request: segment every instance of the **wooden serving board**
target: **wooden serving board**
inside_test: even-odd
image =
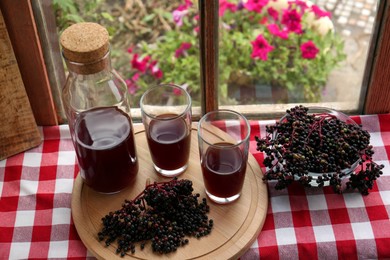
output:
[[[135,253],[127,255],[123,258],[134,259],[237,259],[247,250],[257,237],[264,223],[268,206],[267,187],[262,181],[262,171],[253,156],[249,154],[246,176],[241,197],[231,204],[221,205],[208,201],[210,208],[209,218],[214,219],[214,227],[209,235],[200,239],[189,238],[189,244],[179,248],[176,252],[165,255],[153,253],[149,242],[142,251],[137,244]],[[132,199],[144,190],[147,179],[158,182],[170,180],[157,174],[154,170],[149,152],[143,127],[135,127],[135,136],[140,168],[135,183],[121,192],[111,195],[102,194],[94,191],[84,184],[80,175],[76,179],[73,190],[72,199],[72,216],[80,238],[93,255],[100,259],[124,259],[115,253],[115,244],[105,248],[104,242],[98,242],[97,235],[102,226],[101,218],[110,212],[120,209],[124,199]],[[198,148],[197,131],[194,124],[192,129],[191,152],[188,169],[178,178],[190,179],[193,183],[194,193],[200,193],[201,198],[206,197],[201,170]]]

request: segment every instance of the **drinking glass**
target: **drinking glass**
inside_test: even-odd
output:
[[[249,146],[250,127],[247,119],[241,114],[231,110],[220,110],[210,112],[204,115],[199,122],[198,127],[198,135],[199,151],[202,173],[207,196],[213,201],[220,204],[225,204],[237,200],[240,196],[244,182],[248,158]]]
[[[155,169],[158,173],[166,177],[172,177],[180,175],[187,169],[191,143],[191,98],[187,91],[179,86],[172,84],[162,84],[151,88],[145,92],[141,98],[140,103],[143,124],[145,128],[148,146]]]

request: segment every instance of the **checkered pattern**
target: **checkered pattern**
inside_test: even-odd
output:
[[[332,259],[377,259],[390,258],[390,167],[389,163],[390,153],[390,114],[353,117],[356,122],[363,125],[363,128],[369,131],[371,135],[371,143],[374,147],[374,159],[377,163],[385,165],[384,173],[377,181],[369,196],[363,196],[356,192],[346,192],[342,195],[335,194],[330,187],[320,188],[304,188],[297,183],[290,186],[287,190],[277,191],[273,187],[275,183],[269,183],[269,207],[264,226],[257,240],[245,254],[242,259]],[[265,133],[265,125],[274,123],[274,121],[252,121],[252,141],[256,135],[263,137]],[[261,163],[264,157],[262,153],[256,151],[256,141],[251,142],[251,151],[265,171],[265,167]]]
[[[354,117],[355,120],[371,133],[371,142],[375,149],[374,159],[379,163],[383,163],[385,167],[383,176],[379,178],[369,196],[362,196],[356,192],[347,192],[342,195],[337,195],[329,188],[306,189],[297,184],[292,185],[287,190],[277,191],[269,183],[269,208],[263,229],[256,241],[241,259],[298,259],[365,259],[390,258],[390,167],[389,163],[390,153],[390,114]],[[83,259],[93,258],[81,241],[72,222],[70,206],[73,183],[78,171],[74,150],[67,126],[40,128],[45,141],[38,147],[9,158],[0,162],[0,259],[78,258]],[[263,154],[257,151],[254,136],[265,136],[265,125],[274,123],[274,121],[251,121],[251,152],[262,167]]]

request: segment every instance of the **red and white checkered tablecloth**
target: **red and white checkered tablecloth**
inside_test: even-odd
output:
[[[357,116],[353,118],[371,133],[371,142],[375,150],[374,161],[385,165],[383,176],[377,180],[376,184],[368,196],[363,196],[356,192],[347,192],[342,195],[334,194],[331,188],[304,188],[297,184],[292,185],[288,190],[276,191],[270,182],[269,187],[269,208],[263,229],[255,242],[241,259],[338,259],[390,259],[390,134],[390,114],[380,115]],[[36,259],[93,258],[81,241],[72,222],[71,213],[71,196],[74,180],[78,172],[78,168],[67,125],[57,127],[44,127],[40,129],[44,138],[42,145],[4,160],[0,161],[0,259]],[[263,154],[256,151],[255,135],[264,137],[266,124],[271,124],[276,121],[251,121],[252,132],[251,137],[251,152],[262,167]]]

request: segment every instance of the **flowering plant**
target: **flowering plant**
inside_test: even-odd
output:
[[[293,91],[301,91],[305,101],[314,102],[319,100],[329,74],[345,57],[343,50],[343,41],[335,32],[330,18],[331,14],[308,1],[296,0],[252,0],[233,2],[225,0],[219,0],[220,31],[219,65],[220,71],[220,98],[227,100],[227,85],[232,79],[232,75],[236,74],[249,76],[252,82],[260,82],[261,84],[278,85]],[[199,30],[197,1],[185,0],[185,3],[175,7],[171,14],[174,29],[167,32],[156,42],[150,44],[143,42],[128,51],[132,54],[132,70],[127,81],[131,91],[136,95],[138,89],[147,88],[153,82],[174,82],[186,86],[193,96],[198,92],[200,87],[198,34]]]

